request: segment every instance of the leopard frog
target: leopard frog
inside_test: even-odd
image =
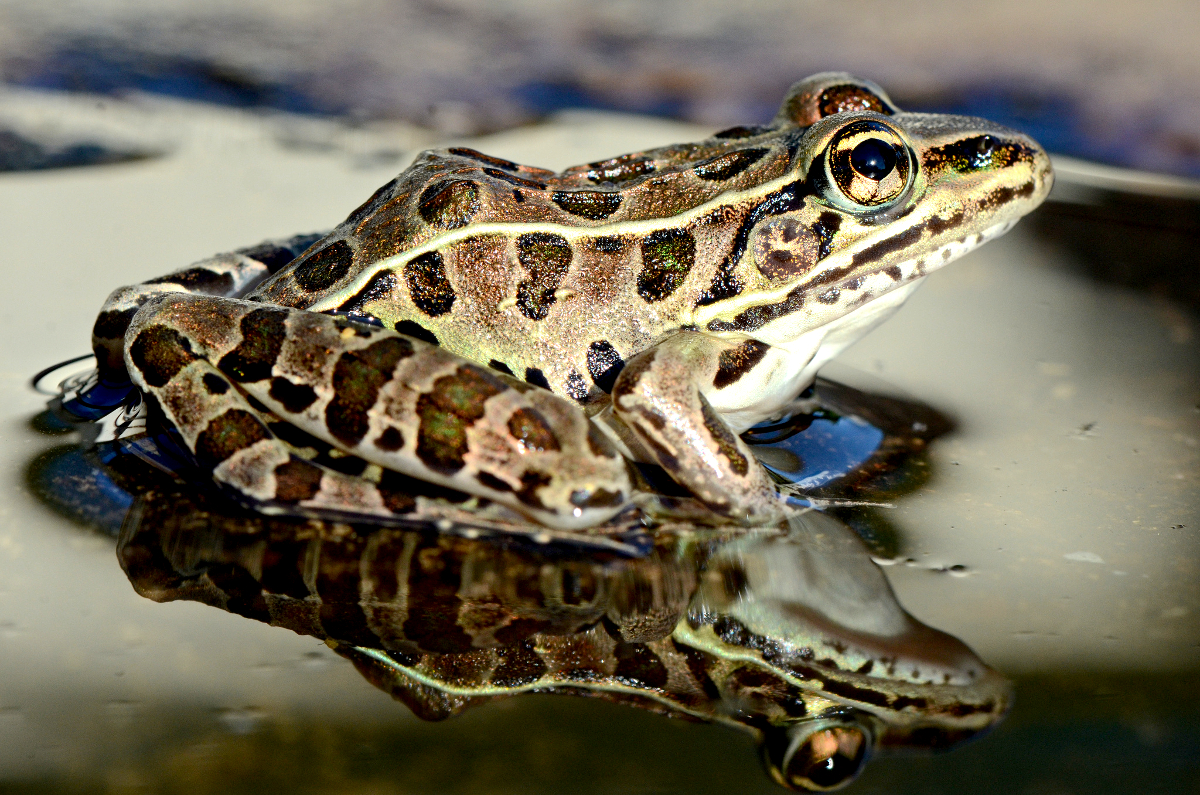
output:
[[[826,514],[810,512],[789,517],[786,532],[770,534],[669,525],[656,534],[651,553],[639,558],[591,553],[579,557],[537,546],[464,539],[453,535],[385,528],[364,532],[333,523],[260,517],[247,518],[198,505],[194,494],[177,485],[175,494],[152,492],[140,497],[136,520],[125,523],[117,554],[137,593],[157,601],[193,600],[322,639],[370,681],[426,720],[444,720],[478,704],[531,692],[585,695],[672,716],[725,724],[756,737],[769,775],[791,789],[829,790],[852,781],[876,749],[943,749],[985,731],[1002,719],[1011,702],[1011,685],[958,640],[918,622],[900,607],[883,575],[852,530]]]
[[[428,151],[320,239],[302,237],[241,250],[111,294],[96,322],[92,338],[102,386],[132,382],[151,413],[175,427],[188,451],[221,488],[259,511],[399,524],[424,515],[409,479],[485,501],[557,530],[573,533],[605,522],[631,506],[630,461],[659,465],[714,516],[741,525],[778,524],[790,514],[789,501],[738,434],[779,412],[812,381],[821,365],[896,309],[927,274],[1001,233],[1046,198],[1053,178],[1047,154],[1030,138],[980,119],[902,112],[876,84],[843,74],[824,73],[794,85],[769,125],[729,128],[703,141],[632,153],[554,173],[461,148]]]

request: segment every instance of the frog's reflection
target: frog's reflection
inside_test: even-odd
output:
[[[757,735],[768,770],[781,784],[800,789],[833,789],[853,779],[876,747],[943,748],[989,728],[1005,714],[1010,698],[1009,685],[957,639],[919,623],[902,609],[859,538],[842,523],[817,511],[797,515],[783,531],[753,534],[724,532],[676,523],[660,528],[649,554],[640,558],[460,537],[432,532],[231,516],[196,504],[185,492],[151,491],[141,496],[123,531],[118,553],[135,590],[154,601],[194,600],[325,640],[372,682],[427,720],[443,719],[477,703],[525,692],[581,693],[658,712],[734,725]]]

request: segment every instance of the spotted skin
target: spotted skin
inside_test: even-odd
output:
[[[316,480],[277,436],[258,438],[247,423],[231,425],[227,436],[247,443],[214,468],[214,477],[251,504],[376,517],[389,515],[376,470],[398,473],[499,502],[553,528],[570,531],[601,523],[630,504],[630,481],[613,451],[640,463],[656,463],[723,520],[749,524],[778,523],[790,510],[737,434],[783,410],[827,360],[894,311],[925,275],[1004,231],[1045,197],[1052,181],[1048,158],[1034,141],[980,119],[902,112],[874,83],[828,72],[794,85],[770,125],[723,130],[707,140],[619,156],[553,173],[460,147],[425,152],[329,233],[245,249],[112,294],[97,320],[93,338],[102,377],[129,378],[159,401],[193,448],[205,427],[233,408],[273,416],[365,462],[353,474],[324,468],[315,494],[283,501],[274,483],[286,479],[288,495],[307,494]],[[891,157],[887,173],[858,173],[853,155],[863,143]],[[560,441],[557,449],[541,444],[540,421]]]
[[[190,294],[167,294],[148,299],[129,328],[129,370],[137,386],[156,399],[203,466],[211,467],[215,481],[270,506],[290,505],[316,514],[357,512],[376,518],[396,518],[375,482],[304,461],[272,432],[253,400],[273,416],[334,447],[384,469],[487,497],[556,527],[586,527],[609,518],[626,505],[630,489],[624,463],[612,449],[598,448],[585,415],[572,403],[461,359],[438,347],[394,332],[315,313],[264,307],[252,302]]]

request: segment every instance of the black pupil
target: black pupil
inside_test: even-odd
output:
[[[886,176],[896,167],[896,154],[891,145],[877,138],[868,138],[857,145],[851,152],[850,163],[855,172],[866,178],[876,181],[882,180]]]

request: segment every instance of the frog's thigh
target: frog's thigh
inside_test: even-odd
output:
[[[264,512],[355,514],[383,519],[398,518],[415,509],[415,503],[406,495],[392,493],[367,480],[333,471],[295,456],[270,430],[226,375],[209,361],[207,346],[235,328],[240,304],[230,302],[229,311],[219,312],[220,299],[176,295],[153,299],[133,321],[127,338],[126,361],[134,383],[156,402],[181,435],[186,445],[219,485],[233,490],[239,501],[248,502]],[[193,322],[200,304],[204,309],[202,330]],[[195,338],[183,332],[196,332]]]
[[[699,384],[712,384],[721,367],[721,354],[737,347],[699,333],[682,332],[632,358],[617,379],[612,392],[614,411],[674,479],[715,510],[746,523],[774,522],[785,515],[784,505],[767,473],[757,462],[747,445],[718,417],[702,393]]]
[[[155,395],[201,459],[200,433],[236,404],[242,411],[247,394],[283,420],[343,450],[392,471],[495,500],[561,529],[583,528],[603,521],[624,507],[630,490],[624,464],[578,408],[560,397],[502,377],[439,348],[388,331],[350,323],[321,314],[197,296],[174,296],[155,300],[140,311],[126,338],[127,359],[148,392]],[[246,436],[245,452],[215,467],[213,476],[254,499],[271,500],[270,463],[281,459],[285,448],[264,438],[258,423]],[[364,499],[364,513],[374,514],[381,500],[367,489],[363,497],[343,485],[330,510],[355,511],[353,499]],[[206,388],[209,374],[218,373],[227,378],[239,388],[216,395]],[[239,460],[259,454],[266,456],[251,475]]]

